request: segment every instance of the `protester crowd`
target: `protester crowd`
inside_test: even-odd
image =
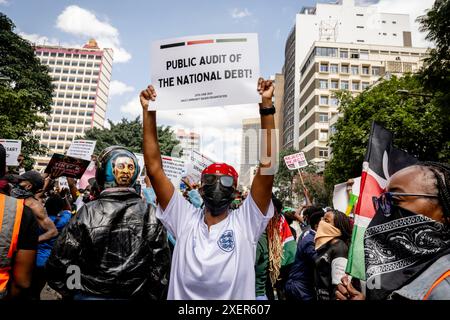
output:
[[[372,201],[377,214],[365,231],[364,244],[367,278],[371,280],[371,274],[382,274],[381,280],[372,285],[345,274],[355,217],[315,202],[304,188],[305,203],[297,208],[288,207],[272,193],[274,171],[270,171],[271,164],[261,163],[248,194],[238,190],[238,175],[234,168],[224,163],[213,163],[202,172],[201,181],[183,180],[184,190],[177,190],[164,173],[156,133],[156,111],[148,111],[148,106],[158,98],[153,87],[149,86],[139,94],[143,112],[143,144],[146,175],[145,186],[138,183],[139,164],[135,155],[124,146],[113,146],[105,149],[95,158],[96,174],[85,189],[78,188],[75,180],[67,177],[69,188],[60,189],[53,175],[24,170],[22,163],[13,171],[7,170],[5,149],[0,144],[0,299],[39,299],[45,286],[55,290],[62,299],[91,300],[152,299],[294,300],[305,301],[313,300],[450,299],[450,166],[439,163],[419,163],[399,171],[392,176],[382,195]],[[261,97],[261,129],[274,130],[273,83],[260,78],[257,89]],[[267,156],[276,156],[272,145],[264,146]]]

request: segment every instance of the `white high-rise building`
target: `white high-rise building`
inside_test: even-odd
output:
[[[405,48],[412,47],[410,22],[408,14],[401,14],[381,13],[377,11],[376,6],[356,6],[353,0],[339,0],[332,3],[317,3],[315,7],[305,7],[296,16],[296,22],[286,42],[284,72],[285,84],[282,139],[284,148],[292,146],[297,149],[299,148],[300,136],[299,132],[301,119],[300,110],[300,94],[307,84],[303,82],[304,76],[301,72],[315,42],[344,43],[355,45],[372,45],[392,47],[401,47]],[[382,50],[378,47],[379,51],[391,51],[391,49]]]
[[[43,65],[47,65],[54,84],[52,112],[47,118],[48,124],[48,130],[36,130],[33,134],[40,139],[40,143],[49,148],[49,153],[44,156],[35,156],[37,163],[36,168],[40,169],[46,166],[52,153],[65,153],[75,136],[81,136],[88,130],[94,127],[103,128],[106,115],[113,59],[113,49],[100,49],[95,40],[91,39],[83,48],[68,48],[56,46],[35,45],[35,53]]]

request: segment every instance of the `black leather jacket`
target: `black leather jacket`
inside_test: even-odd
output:
[[[51,287],[65,296],[80,293],[115,298],[129,298],[162,299],[166,298],[170,266],[170,253],[165,229],[156,217],[155,208],[146,204],[133,189],[123,188],[111,188],[102,192],[97,200],[88,203],[81,208],[64,229],[55,244],[46,266],[48,282]],[[79,267],[81,277],[77,278],[77,267]]]

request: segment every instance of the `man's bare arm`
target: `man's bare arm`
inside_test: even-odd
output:
[[[50,239],[58,235],[58,232],[55,225],[51,219],[49,218],[45,209],[41,204],[34,200],[27,200],[25,204],[32,210],[32,211],[37,221],[40,228],[46,232],[40,235],[38,241],[40,243]]]
[[[12,278],[9,296],[12,298],[18,298],[24,290],[30,288],[32,275],[35,262],[36,250],[18,250],[15,256],[15,258],[12,273]]]
[[[155,89],[150,85],[140,93],[140,100],[143,111],[143,146],[144,158],[147,174],[150,179],[159,203],[163,210],[165,210],[174,192],[174,187],[163,171],[160,149],[157,137],[156,111],[148,111],[149,100],[155,101],[156,97]]]
[[[257,206],[264,215],[266,214],[271,200],[273,182],[274,178],[273,173],[269,174],[270,170],[267,169],[275,165],[274,160],[276,156],[276,139],[272,139],[272,137],[275,133],[274,115],[265,115],[261,117],[261,127],[262,131],[261,140],[261,152],[260,165],[252,183],[251,190],[251,195]],[[258,81],[258,90],[262,97],[262,103],[260,104],[260,108],[267,108],[272,106],[272,99],[274,88],[272,81],[267,81],[261,78]],[[263,163],[263,159],[270,162]],[[264,170],[263,175],[261,170]]]

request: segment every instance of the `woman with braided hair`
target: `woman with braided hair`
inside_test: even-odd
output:
[[[344,277],[336,292],[336,298],[342,300],[354,300],[369,299],[373,300],[388,299],[435,300],[450,300],[450,166],[446,164],[433,162],[423,162],[403,169],[397,172],[391,177],[385,192],[378,198],[373,199],[376,213],[365,232],[364,239],[364,246],[366,269],[366,295],[354,289],[348,278]]]
[[[270,220],[263,235],[260,238],[257,245],[255,269],[256,279],[256,298],[259,300],[274,299],[273,292],[275,288],[279,299],[284,299],[284,285],[288,276],[290,267],[294,261],[296,248],[296,243],[286,219],[282,214],[283,207],[280,200],[272,196],[272,201],[274,205],[274,215]]]

